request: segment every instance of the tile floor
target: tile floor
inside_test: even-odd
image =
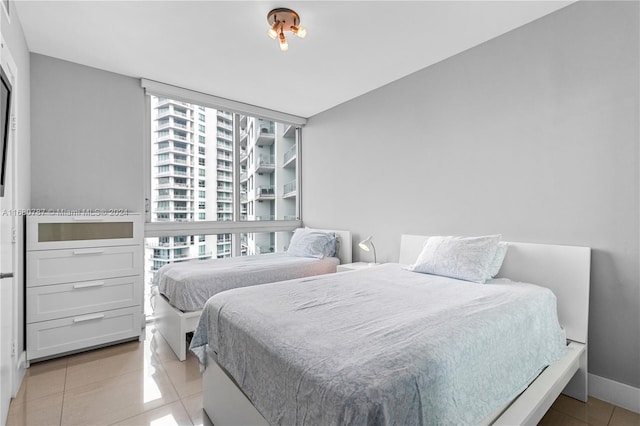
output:
[[[33,364],[28,371],[17,396],[11,403],[7,426],[98,425],[147,425],[151,426],[178,425],[212,425],[202,410],[201,381],[197,359],[190,354],[185,362],[179,362],[165,341],[152,327],[148,327],[145,342],[134,341],[49,361]],[[543,426],[640,426],[640,415],[593,398],[586,404],[561,395],[538,425]]]
[[[32,364],[27,372],[17,396],[12,400],[6,426],[101,425],[151,425],[155,426],[184,425],[212,425],[202,410],[202,384],[197,360],[191,353],[185,362],[179,362],[165,341],[153,327],[148,327],[145,342],[133,341],[66,357]]]

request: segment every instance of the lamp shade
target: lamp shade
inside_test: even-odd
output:
[[[369,236],[358,244],[360,248],[364,251],[368,252],[372,250],[374,255],[374,263],[377,263],[375,246],[374,245],[372,240],[372,236]]]

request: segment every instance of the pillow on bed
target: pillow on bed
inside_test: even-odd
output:
[[[427,241],[411,270],[417,272],[444,276],[474,282],[483,283],[490,278],[491,268],[501,236],[496,235],[477,237],[462,237],[442,236],[430,237]]]
[[[495,255],[489,267],[489,276],[487,279],[495,277],[499,272],[505,258],[508,248],[508,244],[505,242],[499,242],[496,251]]]
[[[297,228],[294,232],[287,251],[288,256],[303,257],[311,257],[321,259],[325,257],[334,257],[336,250],[336,236],[334,232],[322,231],[309,228]]]

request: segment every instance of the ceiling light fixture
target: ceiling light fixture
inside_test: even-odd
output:
[[[280,50],[284,51],[288,50],[288,43],[284,31],[289,31],[301,38],[305,37],[307,33],[306,28],[300,26],[300,16],[294,11],[287,8],[278,8],[270,11],[267,16],[267,20],[271,27],[268,32],[268,35],[273,39],[279,39]]]

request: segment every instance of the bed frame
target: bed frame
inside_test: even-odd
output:
[[[587,401],[587,336],[590,276],[590,248],[582,247],[519,243],[509,243],[510,247],[498,276],[536,284],[550,288],[557,296],[559,320],[566,332],[568,351],[564,357],[548,367],[512,402],[484,420],[484,424],[501,425],[536,425],[544,415],[561,392],[580,400]],[[203,408],[215,426],[238,425],[269,425],[230,377],[210,356],[203,377]],[[402,235],[399,263],[410,264],[414,262],[427,240],[428,236]]]
[[[167,342],[179,360],[184,362],[187,352],[187,334],[191,332],[195,331],[202,311],[183,312],[171,305],[165,297],[159,294],[156,290],[153,296],[154,308],[154,325]],[[352,263],[352,237],[350,231],[338,231],[334,231],[339,237],[340,242],[338,256],[342,264]]]

